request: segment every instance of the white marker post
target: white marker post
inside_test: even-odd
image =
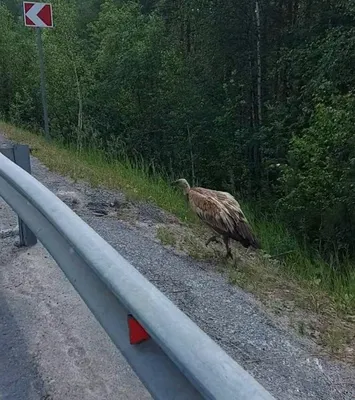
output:
[[[50,139],[49,132],[48,112],[47,103],[45,83],[45,74],[43,50],[41,31],[42,28],[52,28],[53,26],[52,5],[49,3],[23,2],[23,6],[24,22],[25,26],[32,27],[36,28],[36,38],[39,55],[40,71],[40,75],[41,89],[43,110],[44,128],[47,141]]]

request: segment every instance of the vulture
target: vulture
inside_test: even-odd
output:
[[[226,257],[233,258],[229,242],[232,239],[241,243],[246,248],[251,247],[255,249],[260,248],[260,244],[254,235],[250,226],[238,202],[230,193],[208,189],[200,187],[191,187],[186,179],[179,179],[172,183],[181,188],[186,196],[189,204],[192,209],[197,215],[215,234],[207,240],[206,245],[207,247],[211,241],[218,242],[218,235],[222,236],[227,252]]]

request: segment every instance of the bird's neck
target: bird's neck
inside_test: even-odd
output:
[[[184,194],[184,195],[188,196],[190,189],[190,188],[188,185],[186,188],[185,186],[183,190]]]

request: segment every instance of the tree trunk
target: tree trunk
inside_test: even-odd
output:
[[[78,107],[78,118],[77,127],[81,130],[82,130],[83,124],[83,104],[81,86],[78,72],[74,55],[68,46],[68,53],[71,59],[73,67],[73,69],[77,91]]]
[[[258,117],[258,123],[260,127],[262,124],[262,83],[261,60],[261,37],[260,16],[259,1],[257,0],[255,2],[256,27],[257,33],[257,34],[256,57],[257,55],[257,95]]]
[[[194,157],[192,144],[192,140],[191,133],[189,127],[189,125],[187,125],[188,141],[189,142],[190,154],[191,167],[192,185],[194,186],[196,182],[195,172]]]
[[[81,87],[79,77],[78,75],[76,66],[74,61],[73,60],[73,65],[75,78],[77,87],[78,107],[78,127],[81,131],[82,130],[83,124],[83,105],[82,98]]]

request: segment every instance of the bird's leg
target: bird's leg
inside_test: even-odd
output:
[[[227,251],[226,258],[230,257],[232,260],[233,258],[230,246],[229,245],[229,238],[228,236],[224,236],[224,238],[223,238],[226,248]]]
[[[210,242],[213,242],[220,243],[218,239],[217,240],[217,236],[213,236],[211,237],[207,240],[205,244],[207,248],[207,246],[208,246]]]

